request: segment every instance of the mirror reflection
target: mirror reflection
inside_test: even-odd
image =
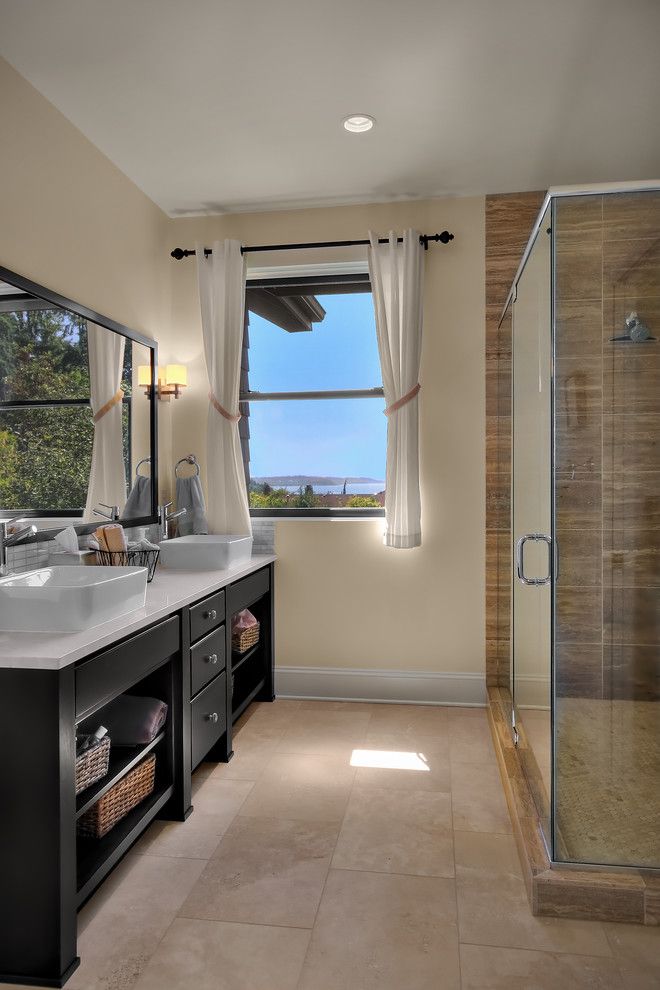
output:
[[[103,513],[110,517],[141,519],[152,516],[151,475],[151,425],[150,348],[4,282],[0,282],[0,516],[26,516],[42,530],[98,521]]]

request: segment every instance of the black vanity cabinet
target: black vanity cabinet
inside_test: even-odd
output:
[[[232,725],[253,700],[272,701],[274,696],[273,665],[273,566],[269,565],[228,586],[223,591],[210,596],[189,607],[184,627],[189,637],[191,716],[191,764],[193,771],[203,759],[227,761],[232,757]],[[232,651],[231,626],[232,615],[248,607],[260,622],[260,641],[243,655]]]
[[[230,760],[233,722],[252,700],[273,700],[273,564],[268,565],[207,595],[105,649],[59,669],[0,668],[0,982],[61,987],[78,965],[76,912],[156,817],[184,821],[191,813],[191,772],[201,760]],[[168,721],[153,741],[143,747],[111,747],[109,774],[75,797],[76,729],[103,723],[103,708],[123,693],[156,697],[168,703]],[[154,790],[99,840],[77,835],[76,823],[96,802],[144,760],[156,756]],[[249,606],[261,623],[260,642],[243,656],[231,656],[231,615]]]

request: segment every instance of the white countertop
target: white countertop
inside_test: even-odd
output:
[[[224,570],[208,571],[190,571],[159,566],[152,582],[147,584],[146,606],[84,631],[71,633],[0,632],[0,668],[36,669],[59,670],[124,638],[146,627],[217,590],[221,589],[271,563],[276,559],[274,555],[255,555],[251,560]]]

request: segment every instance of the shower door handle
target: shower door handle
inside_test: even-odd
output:
[[[538,533],[526,534],[519,538],[516,544],[516,566],[518,579],[526,586],[540,586],[549,584],[552,579],[553,564],[552,559],[552,541],[550,537],[544,534]],[[527,541],[538,542],[545,542],[548,548],[548,572],[546,576],[535,578],[527,578],[524,572],[524,546]]]

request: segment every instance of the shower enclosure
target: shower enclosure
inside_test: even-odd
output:
[[[552,861],[660,869],[660,183],[549,192],[511,290],[503,320],[509,321],[512,343],[512,536],[511,655],[512,730]]]

